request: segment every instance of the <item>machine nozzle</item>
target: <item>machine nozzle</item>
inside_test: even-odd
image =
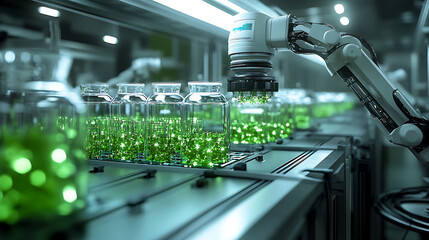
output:
[[[265,103],[270,99],[274,92],[278,91],[278,84],[274,76],[268,76],[268,73],[272,70],[271,55],[258,53],[247,53],[245,54],[239,54],[231,56],[231,61],[230,68],[235,74],[235,76],[228,79],[227,90],[234,93],[234,97],[237,98],[240,103]]]

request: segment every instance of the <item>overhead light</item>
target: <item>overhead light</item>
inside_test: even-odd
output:
[[[202,0],[189,0],[185,1],[169,0],[152,0],[154,1],[168,7],[185,14],[218,27],[230,31],[232,28],[233,20],[233,16],[213,6]]]
[[[216,0],[216,1],[229,8],[238,12],[238,13],[242,13],[247,12],[246,10],[227,0]]]
[[[343,25],[348,25],[349,23],[349,19],[348,18],[343,16],[343,17],[340,18],[340,23]]]
[[[14,52],[9,50],[5,52],[4,57],[6,62],[8,63],[12,63],[14,62],[16,57]]]
[[[60,16],[60,12],[58,10],[46,7],[42,7],[44,6],[38,8],[38,12],[41,14],[53,17],[58,17]]]
[[[103,35],[103,41],[107,43],[115,45],[116,43],[117,45],[118,40],[117,38],[109,35],[105,35],[104,37]]]
[[[343,5],[341,4],[336,4],[334,7],[334,9],[337,14],[341,14],[344,13],[345,10]]]

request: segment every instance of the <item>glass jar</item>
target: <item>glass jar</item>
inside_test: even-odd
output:
[[[266,123],[267,133],[267,142],[281,142],[285,138],[291,136],[293,128],[292,105],[283,100],[278,92],[275,92],[271,98],[268,101],[267,124]]]
[[[145,111],[147,98],[143,92],[145,84],[133,83],[119,83],[117,95],[115,97],[112,101],[112,109],[110,135],[111,157],[112,160],[126,161],[133,161],[138,162],[144,159],[145,124]]]
[[[163,82],[165,83],[152,83],[153,93],[148,97],[147,106],[148,110],[147,117],[147,134],[145,148],[146,158],[145,163],[158,164],[180,164],[181,128],[181,107],[183,99],[184,99],[180,94],[181,83]]]
[[[323,118],[327,118],[333,116],[336,112],[336,104],[334,100],[334,94],[329,92],[315,92],[314,95],[315,102],[313,106],[312,113],[314,118],[318,119]]]
[[[293,113],[295,128],[300,130],[309,129],[311,126],[312,106],[313,102],[307,91],[303,89],[289,89],[284,91],[284,95],[287,102],[292,103],[294,105],[293,109]]]
[[[182,115],[183,123],[183,137],[182,152],[183,164],[188,167],[220,167],[229,160],[229,147],[230,143],[229,134],[229,112],[228,101],[221,92],[222,83],[216,82],[189,82],[190,94],[183,100],[183,111]]]
[[[110,156],[110,127],[111,105],[112,98],[108,93],[108,84],[104,83],[88,83],[80,85],[82,98],[87,110],[87,118],[86,129],[87,135],[85,148],[88,159],[102,159],[107,160]]]
[[[269,105],[266,103],[259,103],[261,102],[254,103],[246,102],[242,102],[239,98],[233,97],[231,101],[231,141],[234,145],[233,147],[239,150],[238,146],[252,149],[260,147],[268,141],[267,133],[267,129],[268,117],[267,113],[269,109]]]
[[[55,226],[56,219],[62,216],[69,216],[85,206],[86,188],[86,179],[87,175],[83,142],[83,135],[81,131],[84,121],[81,117],[85,110],[78,95],[71,92],[71,88],[64,83],[53,81],[40,74],[35,70],[32,77],[22,82],[19,75],[16,79],[10,74],[8,81],[20,81],[20,84],[15,84],[1,95],[0,100],[0,206],[0,223],[4,223],[18,227],[9,228],[13,237],[22,236],[28,237],[26,231],[13,232],[22,225],[28,231],[29,227],[39,230],[48,226]],[[43,49],[27,49],[21,52],[26,52],[32,60],[34,56],[38,56],[38,65],[43,65],[45,57],[51,59],[55,54]],[[46,238],[48,233],[44,232],[42,237],[32,232],[34,238]],[[7,50],[17,54],[21,51]],[[14,64],[12,61],[6,64]],[[19,65],[14,66],[19,69]],[[19,74],[18,70],[14,73]]]

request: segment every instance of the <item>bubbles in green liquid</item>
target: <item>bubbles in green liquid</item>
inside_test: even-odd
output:
[[[146,160],[152,163],[175,163],[180,164],[180,152],[182,137],[181,127],[182,127],[180,118],[167,118],[163,119],[160,118],[156,119],[151,119],[147,121],[148,134],[146,140]]]
[[[71,203],[75,201],[76,201],[77,197],[77,193],[75,187],[70,185],[68,185],[64,187],[63,192],[63,197],[66,202]]]
[[[85,150],[88,158],[93,159],[108,159],[110,154],[110,144],[109,140],[110,130],[110,117],[95,117],[88,120],[86,123],[87,136],[86,141]]]
[[[59,119],[57,123],[62,123],[55,128],[47,128],[50,132],[45,131],[39,126],[23,126],[18,129],[2,127],[0,133],[0,168],[2,172],[0,176],[0,190],[2,196],[0,200],[0,221],[9,224],[13,224],[23,219],[31,219],[39,221],[51,219],[52,217],[60,214],[59,207],[65,203],[72,212],[83,207],[87,172],[82,170],[85,160],[82,155],[83,141],[77,138],[71,139],[66,136],[68,127],[77,127],[70,118],[65,122]],[[66,186],[72,186],[75,190],[75,200],[69,202],[64,199],[63,192]],[[60,177],[62,169],[66,169],[67,173]],[[67,200],[73,199],[70,194]]]
[[[21,158],[14,160],[12,163],[12,167],[17,173],[24,174],[30,171],[32,166],[30,161],[26,158]]]
[[[3,175],[0,175],[0,190],[5,191],[9,190],[12,187],[13,183],[12,179],[9,175],[5,174],[1,174]]]
[[[43,185],[46,181],[46,175],[43,171],[39,170],[36,170],[32,172],[30,176],[30,181],[32,185],[39,187]]]
[[[144,154],[144,134],[145,136],[144,120],[143,118],[135,117],[134,118],[128,117],[123,117],[119,118],[113,117],[111,121],[111,132],[110,141],[111,155],[111,159],[115,160],[126,161],[135,161],[143,158]]]
[[[59,163],[60,163],[66,160],[67,156],[64,150],[62,149],[56,149],[52,152],[51,156],[53,161]]]
[[[226,133],[206,132],[202,132],[193,131],[186,133],[184,133],[183,138],[182,153],[183,159],[182,163],[189,167],[220,167],[222,163],[226,163],[229,159],[229,143],[227,139]]]

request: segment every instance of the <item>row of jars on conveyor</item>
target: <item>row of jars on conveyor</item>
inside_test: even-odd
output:
[[[87,84],[81,85],[81,93],[88,110],[87,126],[88,134],[86,148],[86,153],[90,159],[107,159],[121,161],[130,161],[143,163],[180,165],[190,167],[217,167],[229,160],[229,116],[228,101],[221,93],[221,83],[215,82],[189,82],[190,94],[185,98],[180,95],[181,83],[152,83],[153,93],[147,98],[143,92],[144,84],[118,84],[118,92],[115,98],[109,97],[107,84]]]
[[[257,103],[244,101],[234,96],[229,106],[227,100],[221,92],[222,84],[217,82],[189,82],[190,94],[184,98],[180,94],[181,83],[152,83],[153,93],[148,98],[143,94],[144,84],[132,84],[126,83],[118,84],[118,93],[113,99],[108,93],[108,85],[101,83],[80,85],[82,96],[87,105],[89,117],[87,123],[88,135],[86,149],[87,154],[90,159],[107,159],[121,161],[129,161],[153,164],[180,165],[190,167],[218,167],[229,160],[229,144],[262,144],[279,141],[291,135],[296,121],[301,124],[304,119],[299,119],[303,114],[296,114],[297,118],[293,118],[294,113],[290,103],[284,104],[280,97],[274,96],[266,101]]]
[[[143,94],[144,84],[134,84],[126,83],[118,84],[118,93],[113,99],[108,93],[108,85],[101,83],[81,85],[81,93],[87,105],[89,117],[87,123],[88,135],[86,148],[87,156],[92,159],[105,159],[155,164],[168,164],[192,167],[218,167],[229,160],[229,144],[240,145],[264,144],[271,142],[279,142],[291,136],[295,128],[306,129],[310,127],[310,117],[327,117],[316,115],[316,113],[332,114],[328,109],[341,109],[338,105],[329,104],[325,102],[319,105],[311,102],[305,91],[294,90],[286,92],[282,91],[270,98],[240,98],[240,93],[232,98],[230,106],[221,91],[222,84],[217,82],[189,82],[190,94],[184,98],[180,95],[181,83],[152,83],[153,93],[148,98]],[[328,94],[322,94],[322,99],[327,99]]]

